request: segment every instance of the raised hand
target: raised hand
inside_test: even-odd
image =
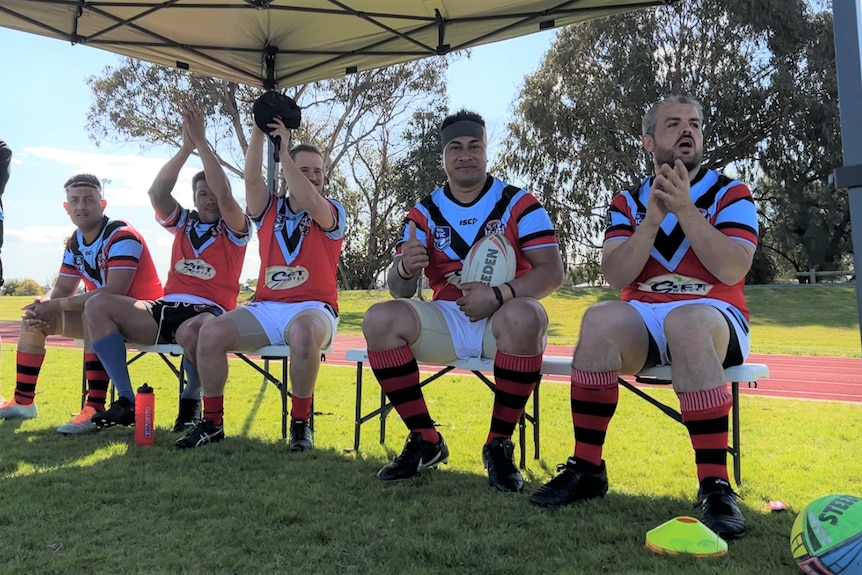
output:
[[[289,152],[292,142],[292,131],[285,127],[282,121],[279,117],[274,117],[272,121],[267,125],[270,129],[269,135],[274,139],[280,138],[280,145],[279,152]]]
[[[661,200],[668,212],[678,215],[686,211],[694,208],[690,193],[689,173],[682,160],[677,159],[673,166],[664,163],[656,175],[651,195],[655,194],[657,199]]]
[[[427,251],[422,242],[417,239],[416,232],[416,227],[414,221],[408,221],[408,239],[401,247],[401,262],[402,270],[408,277],[413,277],[429,265],[429,260]]]
[[[196,149],[207,145],[204,118],[202,112],[198,109],[194,107],[188,102],[182,102],[180,105],[183,122],[183,131],[184,143],[187,137]]]

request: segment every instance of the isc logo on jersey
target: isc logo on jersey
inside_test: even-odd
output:
[[[265,278],[266,276],[266,288],[274,290],[282,290],[294,288],[306,282],[309,276],[307,269],[301,266],[294,267],[282,266],[274,266],[266,269]]]
[[[206,280],[212,279],[216,274],[216,270],[209,264],[205,261],[200,259],[180,259],[175,266],[175,271],[176,271],[184,275]]]

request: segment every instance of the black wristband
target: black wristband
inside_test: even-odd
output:
[[[503,306],[504,302],[503,296],[501,291],[499,287],[496,286],[492,286],[492,289],[497,300],[499,305],[498,309]]]
[[[403,260],[399,259],[397,264],[396,265],[396,272],[401,279],[406,280],[410,280],[414,278],[415,276],[406,276],[400,272],[403,268],[406,274],[406,270],[403,265]]]
[[[505,285],[510,289],[513,298],[517,297],[516,293],[513,287],[510,282],[505,282],[504,285]]]

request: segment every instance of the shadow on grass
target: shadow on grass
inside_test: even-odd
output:
[[[527,494],[501,494],[488,487],[486,475],[444,466],[409,481],[387,484],[374,479],[384,461],[325,448],[289,454],[284,443],[231,435],[221,443],[190,450],[175,450],[171,444],[177,436],[159,428],[155,447],[141,449],[131,444],[131,429],[116,429],[75,437],[63,437],[49,429],[25,433],[6,423],[0,425],[0,440],[4,447],[0,476],[3,504],[0,508],[0,540],[10,572],[69,573],[159,572],[174,573],[553,573],[754,573],[791,572],[787,537],[793,517],[760,514],[748,508],[750,537],[733,545],[729,557],[710,560],[655,555],[642,547],[646,531],[676,516],[692,514],[691,500],[611,491],[607,497],[558,510],[540,510],[528,505]],[[526,493],[540,485],[532,479]]]

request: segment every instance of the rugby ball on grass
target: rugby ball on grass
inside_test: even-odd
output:
[[[464,260],[461,275],[461,283],[472,282],[480,282],[492,287],[501,285],[514,279],[517,267],[516,254],[514,249],[508,240],[501,234],[491,234],[483,237],[473,245]]]

